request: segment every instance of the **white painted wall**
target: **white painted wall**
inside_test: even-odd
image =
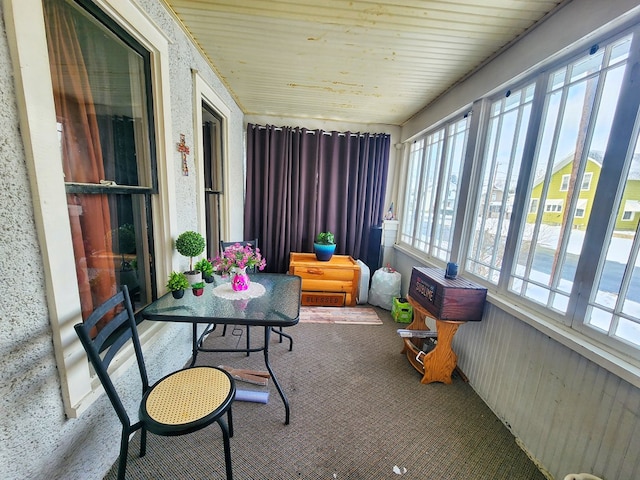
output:
[[[634,386],[494,305],[488,302],[483,320],[462,325],[454,339],[453,347],[458,356],[458,363],[475,390],[513,433],[522,447],[551,478],[562,479],[568,473],[589,472],[609,480],[630,480],[640,478],[640,464],[637,453],[640,449],[640,390]],[[476,100],[507,86],[512,79],[521,77],[541,62],[560,57],[573,44],[590,47],[594,35],[603,29],[639,20],[640,6],[637,1],[574,0],[508,50],[418,114],[403,127],[402,140],[409,139]],[[403,276],[403,293],[407,294],[412,267],[424,264],[396,247],[393,265]]]

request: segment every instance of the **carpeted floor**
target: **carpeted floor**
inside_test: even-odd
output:
[[[237,382],[237,388],[271,392],[268,404],[235,402],[233,407],[235,435],[231,440],[234,479],[288,480],[292,479],[371,480],[398,478],[405,480],[545,480],[543,476],[516,443],[513,436],[465,382],[456,375],[452,384],[420,384],[420,376],[400,353],[402,343],[395,330],[406,326],[392,322],[389,312],[376,308],[384,325],[354,325],[302,323],[285,330],[294,336],[294,350],[289,353],[287,343],[279,344],[275,335],[270,346],[271,363],[291,403],[291,424],[284,425],[284,407],[272,382],[266,387]],[[220,429],[215,425],[196,433],[181,437],[149,437],[146,457],[138,458],[138,434],[131,442],[127,479],[224,479],[224,465]],[[263,355],[254,353],[248,358],[243,354],[200,353],[197,364],[218,365],[222,363],[237,368],[264,369]],[[244,338],[228,335],[222,339],[216,330],[207,340],[209,345],[244,344]],[[259,341],[262,336],[254,326],[251,338]],[[115,465],[105,479],[116,479]]]

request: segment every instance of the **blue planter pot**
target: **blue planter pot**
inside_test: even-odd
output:
[[[322,244],[314,243],[314,250],[318,261],[329,261],[335,252],[336,246],[335,244]]]

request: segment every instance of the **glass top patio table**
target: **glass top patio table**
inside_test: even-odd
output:
[[[239,291],[235,297],[230,287],[230,279],[214,274],[214,282],[206,285],[203,295],[198,297],[187,291],[182,299],[174,299],[170,292],[143,308],[142,315],[145,319],[152,320],[197,323],[208,323],[283,327],[292,326],[298,323],[300,305],[301,277],[284,274],[256,273],[249,275],[251,285],[249,293]],[[246,298],[256,286],[261,286],[252,297]]]
[[[214,275],[214,282],[205,286],[204,292],[200,297],[188,292],[180,299],[174,299],[171,293],[167,293],[150,304],[142,310],[141,315],[144,319],[156,321],[184,322],[193,324],[192,366],[199,351],[229,352],[234,351],[263,351],[265,364],[285,406],[286,414],[285,424],[289,423],[289,406],[288,401],[273,372],[268,357],[270,334],[273,328],[293,326],[298,323],[300,310],[301,278],[295,275],[264,273],[248,274],[251,281],[249,290],[242,292],[233,292],[230,287],[230,278]],[[264,327],[264,345],[249,350],[235,349],[209,349],[201,347],[205,334],[198,337],[197,330],[198,324],[232,324]]]

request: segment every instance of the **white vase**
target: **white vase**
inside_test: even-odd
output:
[[[184,272],[190,285],[192,285],[196,283],[202,282],[202,273],[199,271],[196,271],[192,272]]]

